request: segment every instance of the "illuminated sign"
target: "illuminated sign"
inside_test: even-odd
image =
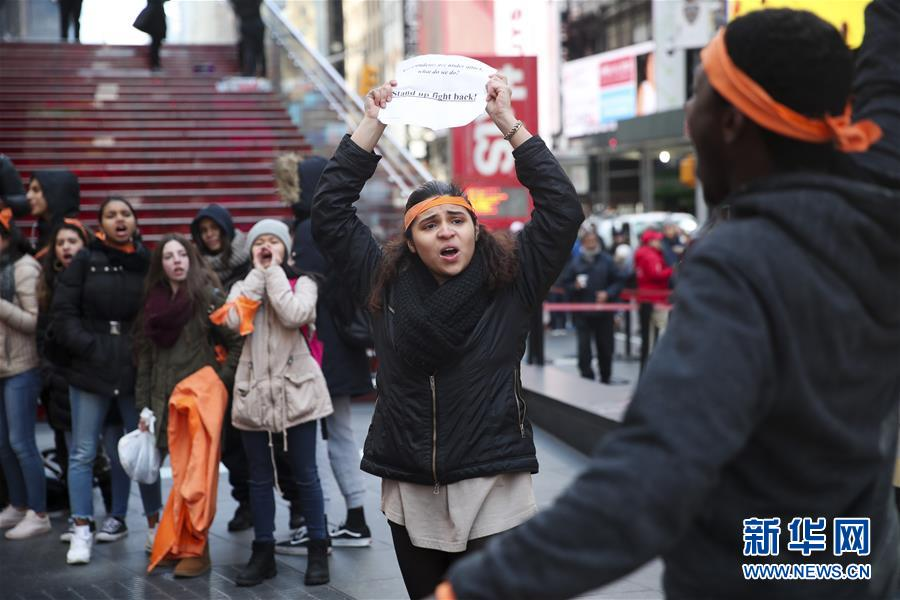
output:
[[[852,48],[856,48],[861,44],[864,33],[864,10],[871,0],[735,0],[728,3],[728,21],[753,11],[767,8],[788,8],[813,12],[836,27],[842,34],[848,45]]]

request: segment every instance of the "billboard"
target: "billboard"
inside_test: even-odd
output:
[[[485,112],[468,126],[451,129],[453,168],[453,180],[463,187],[485,224],[504,227],[514,220],[526,220],[530,212],[530,204],[527,192],[519,183],[516,177],[511,147]],[[521,119],[532,133],[536,134],[538,130],[537,59],[532,57],[469,56],[496,68],[508,78],[512,91],[512,104],[517,118]]]
[[[644,42],[612,51],[591,56],[564,63],[562,72],[563,128],[566,137],[576,137],[615,130],[619,120],[655,113],[657,109],[657,95],[654,73],[654,42]]]
[[[777,8],[788,8],[813,12],[836,27],[842,34],[849,47],[856,48],[861,44],[864,34],[864,9],[872,0],[729,0],[727,8],[729,21],[754,10]]]

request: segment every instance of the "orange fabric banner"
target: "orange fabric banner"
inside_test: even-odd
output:
[[[207,543],[208,531],[215,515],[222,426],[229,394],[213,368],[205,366],[177,384],[169,400],[168,441],[173,480],[173,485],[159,524],[147,570],[151,572],[160,561],[167,558],[176,559],[201,556]]]
[[[776,101],[758,84],[733,63],[728,53],[725,40],[725,30],[723,27],[700,54],[706,76],[713,88],[745,115],[760,126],[786,137],[810,143],[824,143],[833,140],[837,149],[843,152],[864,152],[882,137],[881,128],[870,119],[851,123],[851,106],[847,105],[842,115],[836,116],[827,115],[821,119],[807,117]]]

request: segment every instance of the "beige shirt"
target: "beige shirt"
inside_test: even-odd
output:
[[[414,484],[387,479],[382,479],[382,511],[389,520],[406,528],[413,546],[448,552],[465,552],[469,540],[496,534],[513,528],[527,520],[537,512],[531,473],[509,473],[493,476],[468,479],[439,487],[436,494],[434,486]]]

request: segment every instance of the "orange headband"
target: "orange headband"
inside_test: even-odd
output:
[[[7,231],[11,231],[11,226],[13,215],[12,210],[8,208],[3,208],[5,209],[0,210],[0,222]]]
[[[864,152],[882,137],[881,127],[868,119],[851,124],[851,107],[848,103],[843,114],[836,117],[828,115],[821,119],[807,117],[776,101],[759,85],[733,63],[728,53],[725,40],[725,30],[723,27],[701,53],[701,59],[706,76],[713,88],[744,114],[760,126],[786,137],[812,143],[823,143],[833,140],[837,149],[843,152]]]
[[[84,235],[85,238],[89,243],[92,237],[90,233],[81,221],[77,219],[71,218],[64,218],[63,222],[68,225],[78,228]]]
[[[457,196],[438,196],[414,205],[404,214],[404,231],[406,231],[417,217],[425,211],[435,206],[446,204],[457,205],[465,208],[474,215],[474,210],[471,204],[465,198]]]

